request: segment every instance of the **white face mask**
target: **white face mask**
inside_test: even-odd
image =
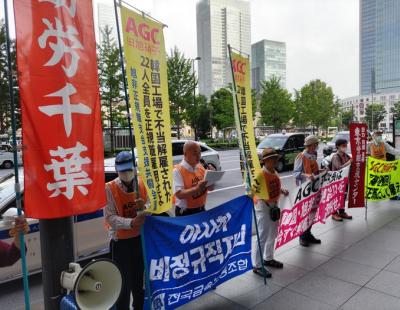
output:
[[[382,136],[377,136],[373,139],[378,143],[382,142]]]
[[[126,183],[130,183],[133,180],[134,176],[134,172],[131,170],[127,170],[129,171],[118,172],[118,175],[121,180]]]

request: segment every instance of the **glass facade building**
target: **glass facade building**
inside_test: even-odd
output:
[[[214,91],[220,88],[226,87],[231,81],[230,65],[229,67],[227,45],[229,44],[234,48],[246,54],[250,55],[250,2],[239,0],[202,0],[198,2],[196,9],[197,25],[197,44],[198,56],[202,59],[198,62],[199,92],[209,98]]]
[[[400,91],[400,0],[360,0],[360,94],[365,95],[373,93],[382,93]]]
[[[280,79],[280,84],[284,89],[286,86],[286,43],[268,40],[263,40],[251,45],[251,62],[252,84],[252,88],[258,91],[260,90],[260,82],[268,80],[274,76]]]

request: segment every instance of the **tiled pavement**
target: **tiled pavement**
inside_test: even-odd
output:
[[[276,252],[276,259],[281,260],[285,265],[283,270],[272,270],[273,276],[265,287],[262,278],[250,272],[226,282],[215,290],[180,308],[201,310],[212,309],[234,310],[238,309],[321,310],[341,309],[346,310],[400,310],[400,201],[390,201],[381,203],[369,203],[368,210],[368,220],[364,216],[364,209],[349,210],[353,216],[353,220],[340,223],[328,219],[326,223],[313,226],[313,233],[322,239],[322,244],[304,248],[299,246],[296,239],[280,249]]]

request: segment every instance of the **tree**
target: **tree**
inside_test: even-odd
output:
[[[393,107],[391,109],[391,113],[393,113],[393,117],[396,119],[400,119],[400,101],[396,103],[395,103]]]
[[[206,133],[210,131],[211,122],[210,115],[211,112],[209,102],[208,104],[207,99],[204,95],[200,95],[196,97],[195,103],[190,103],[187,107],[186,113],[186,117],[188,124],[192,127],[194,131],[195,139],[196,140],[200,137],[205,137]]]
[[[183,53],[182,53],[175,47],[171,52],[170,56],[168,56],[167,62],[168,84],[168,90],[171,107],[170,112],[172,123],[177,126],[178,139],[180,139],[180,128],[185,115],[185,111],[188,106],[193,100],[193,93],[197,83],[197,81],[193,73],[191,59],[186,59]]]
[[[295,109],[296,111],[294,119],[295,124],[301,127],[309,126],[310,125],[317,128],[327,128],[332,120],[336,117],[336,106],[332,89],[324,82],[318,79],[309,82],[309,83],[302,87],[300,91],[295,91]]]
[[[126,113],[125,105],[121,104],[124,97],[123,94],[123,77],[120,62],[119,50],[112,36],[112,28],[107,25],[101,30],[102,36],[102,40],[98,48],[98,57],[97,61],[98,65],[98,70],[100,94],[102,105],[102,113],[103,123],[105,120],[108,124],[110,129],[111,145],[111,151],[114,152],[114,134],[113,130],[115,125],[121,125],[121,123],[128,125],[125,117]],[[125,124],[123,121],[125,118]]]
[[[354,113],[353,109],[348,111],[342,112],[341,117],[341,122],[343,126],[345,126],[346,129],[348,129],[351,122],[353,121],[354,117]]]
[[[256,89],[251,89],[251,93],[252,107],[252,115],[253,119],[255,118],[256,114],[257,110],[258,112],[258,107],[257,103],[258,99],[258,94]]]
[[[10,129],[11,125],[10,99],[9,95],[8,64],[7,52],[6,39],[6,29],[5,25],[4,20],[0,20],[0,133],[3,134],[7,133]],[[19,90],[17,80],[17,75],[13,73],[14,98],[14,109],[16,120],[16,128],[19,128],[21,125],[21,115],[19,97]],[[16,63],[16,56],[15,41],[11,41],[11,53],[12,69],[14,73],[17,72]]]
[[[219,130],[229,127],[235,126],[235,122],[233,104],[232,94],[230,90],[226,88],[221,88],[213,93],[210,100],[211,112],[211,120],[213,125]]]
[[[261,116],[262,122],[266,124],[274,127],[275,131],[283,128],[285,124],[289,122],[293,115],[294,106],[292,101],[291,96],[286,89],[283,89],[280,85],[280,79],[273,76],[270,80],[261,82],[260,107]]]
[[[387,112],[384,105],[382,104],[368,104],[365,110],[365,121],[366,121],[368,125],[370,130],[378,129],[379,128],[379,124],[385,117],[387,113]]]

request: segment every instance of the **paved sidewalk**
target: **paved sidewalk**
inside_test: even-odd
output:
[[[272,270],[273,276],[265,287],[262,278],[250,272],[231,280],[220,286],[215,290],[178,309],[194,309],[198,310],[215,309],[234,310],[238,309],[299,310],[329,310],[333,309],[354,310],[400,310],[400,201],[388,201],[380,203],[369,203],[367,222],[364,217],[364,209],[349,210],[349,214],[353,215],[353,221],[337,222],[329,218],[325,224],[318,224],[313,227],[313,233],[322,239],[322,245],[316,245],[305,248],[298,245],[298,239],[294,240],[277,251],[275,258],[285,263],[283,270]]]

